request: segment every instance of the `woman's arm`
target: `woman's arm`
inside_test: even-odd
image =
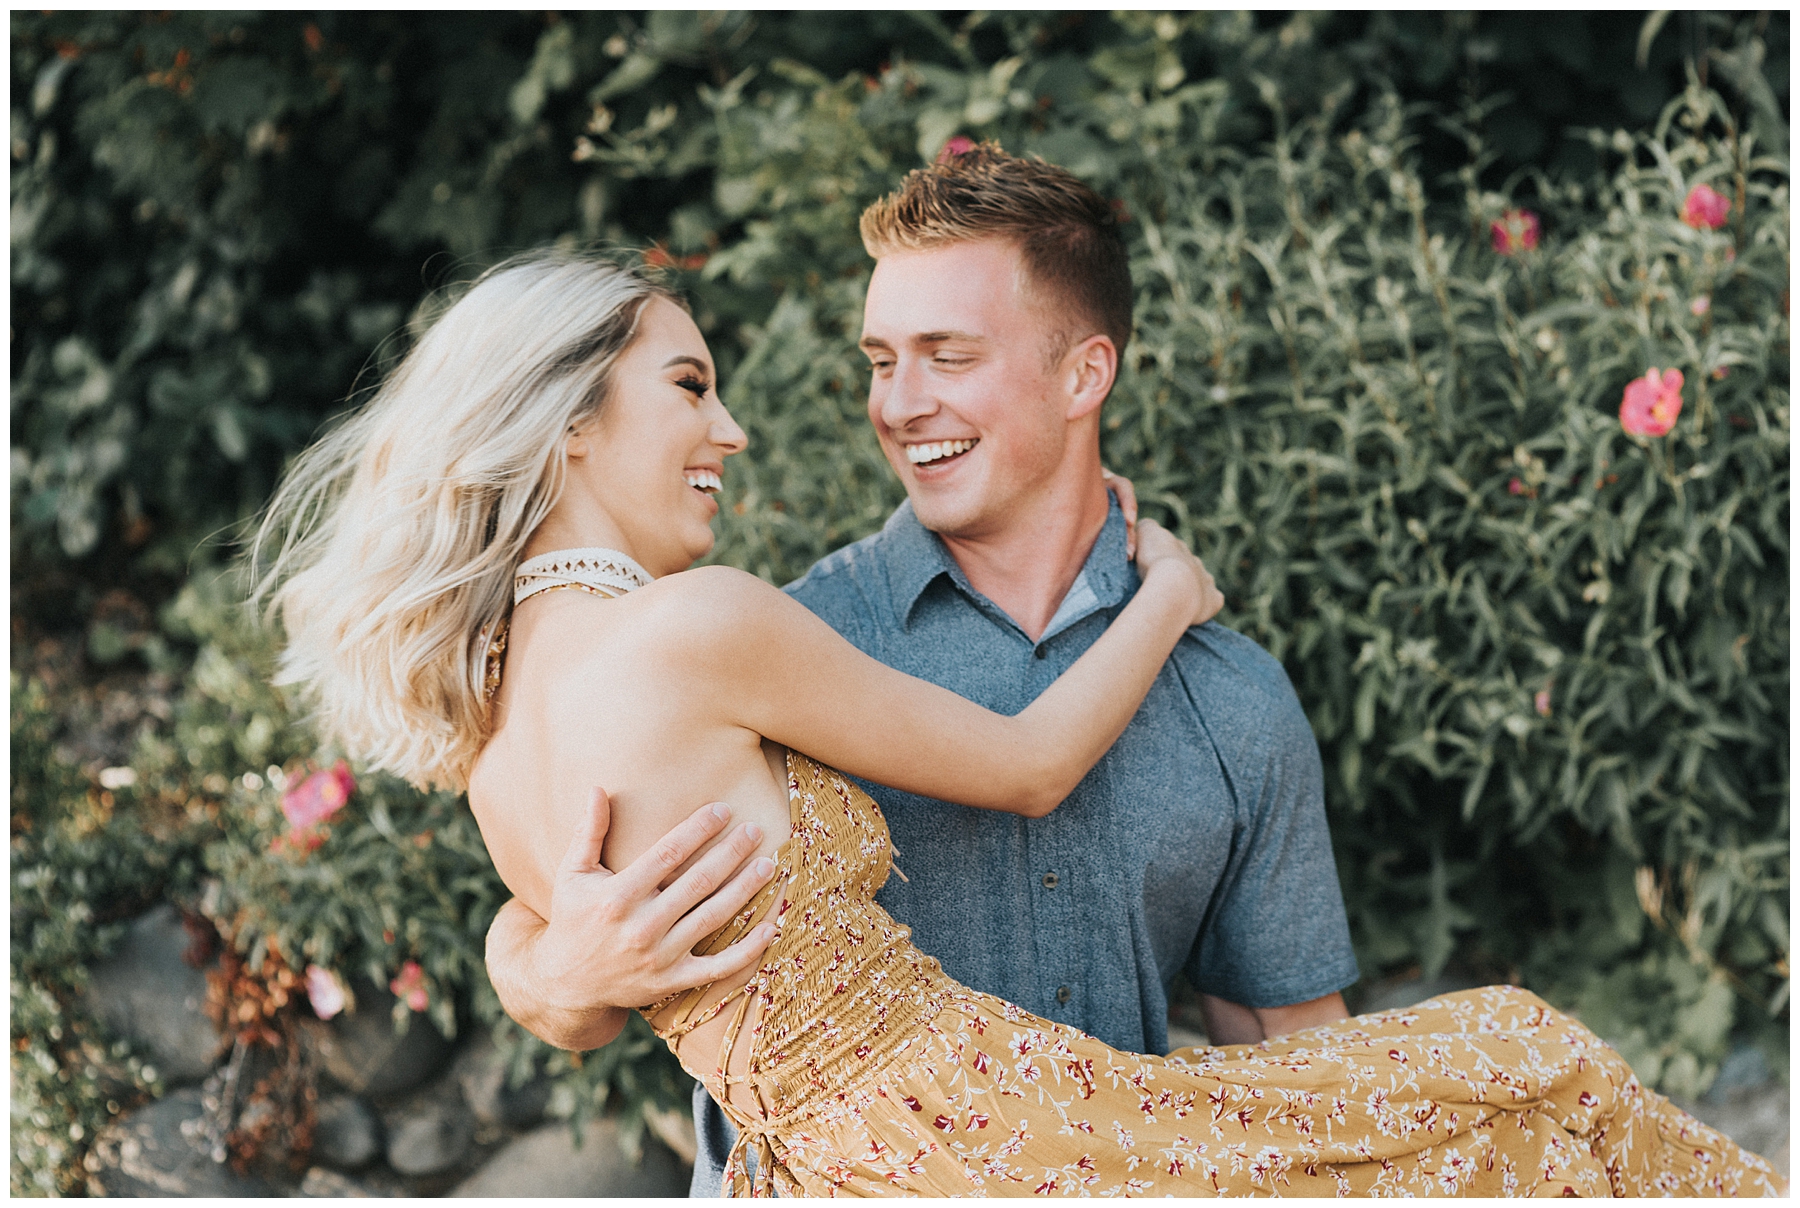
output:
[[[747,575],[716,568],[699,571],[684,596],[712,620],[674,626],[688,636],[672,654],[731,721],[858,776],[930,797],[1039,818],[1055,808],[1124,730],[1183,631],[1212,617],[1223,603],[1210,576],[1178,540],[1148,520],[1139,525],[1140,590],[1098,642],[1042,695],[1015,718],[991,712],[945,689],[896,671],[861,653],[798,603]],[[731,625],[716,624],[721,614],[733,617]]]

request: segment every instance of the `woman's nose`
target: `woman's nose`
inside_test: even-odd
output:
[[[728,456],[741,452],[747,447],[748,441],[747,435],[721,403],[709,434],[710,440]]]

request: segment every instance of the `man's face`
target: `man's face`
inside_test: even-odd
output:
[[[975,539],[995,535],[1028,515],[1045,492],[1055,490],[1070,438],[1067,374],[1046,364],[1052,335],[1051,316],[1027,293],[1017,248],[1009,241],[994,239],[884,255],[878,262],[867,293],[862,345],[873,366],[868,415],[924,526],[945,536]]]

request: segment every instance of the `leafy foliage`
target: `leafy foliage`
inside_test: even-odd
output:
[[[136,811],[89,787],[55,751],[56,720],[41,682],[14,677],[11,684],[11,904],[10,908],[13,1194],[66,1195],[84,1185],[77,1158],[113,1114],[161,1089],[154,1069],[126,1043],[110,1036],[80,1006],[88,965],[116,944],[125,921],[163,893],[191,885],[197,851],[185,828],[154,825],[155,810]]]
[[[1658,31],[1611,15],[1039,14],[713,14],[567,15],[95,13],[14,15],[14,496],[15,607],[46,618],[120,582],[171,596],[159,638],[92,627],[94,653],[190,665],[176,714],[133,758],[140,781],[97,823],[96,791],[48,758],[15,687],[14,1038],[50,1054],[51,1003],[106,936],[62,923],[72,886],[93,903],[196,890],[201,861],[217,880],[206,905],[256,966],[262,949],[385,984],[408,959],[422,965],[434,1026],[498,1016],[480,964],[481,936],[503,894],[462,806],[368,777],[313,851],[281,848],[280,786],[328,757],[267,684],[269,649],[197,544],[260,506],[283,460],[405,344],[427,288],[525,245],[602,240],[639,246],[689,292],[752,448],[730,465],[716,558],[780,582],[878,526],[901,496],[864,419],[866,369],[854,347],[867,271],[856,215],[959,132],[1067,165],[1124,206],[1139,295],[1136,335],[1107,414],[1106,455],[1219,573],[1231,622],[1282,658],[1319,735],[1342,880],[1365,973],[1461,971],[1520,980],[1582,1015],[1665,1090],[1703,1089],[1735,1030],[1787,1061],[1787,20],[1683,14]],[[550,1054],[501,1021],[519,1075],[548,1062],[564,1114],[681,1100],[682,1076],[640,1025],[598,1055]],[[1685,410],[1668,437],[1630,437],[1617,420],[1624,384],[1654,367],[1683,373]],[[1722,230],[1683,225],[1683,197],[1703,182],[1732,202]],[[1520,208],[1541,216],[1532,246],[1496,252],[1489,224]],[[27,1114],[72,1093],[46,1073]],[[101,861],[90,890],[61,872]],[[114,843],[53,844],[56,828]]]

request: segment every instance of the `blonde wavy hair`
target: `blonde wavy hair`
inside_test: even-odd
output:
[[[568,433],[599,414],[611,387],[612,367],[634,338],[645,302],[670,292],[631,269],[594,254],[545,250],[512,257],[480,275],[419,339],[367,404],[297,458],[262,518],[250,548],[257,594],[286,633],[277,684],[297,685],[319,728],[365,766],[394,773],[419,786],[462,790],[492,722],[484,690],[486,637],[511,611],[513,574],[529,539],[561,496]]]

